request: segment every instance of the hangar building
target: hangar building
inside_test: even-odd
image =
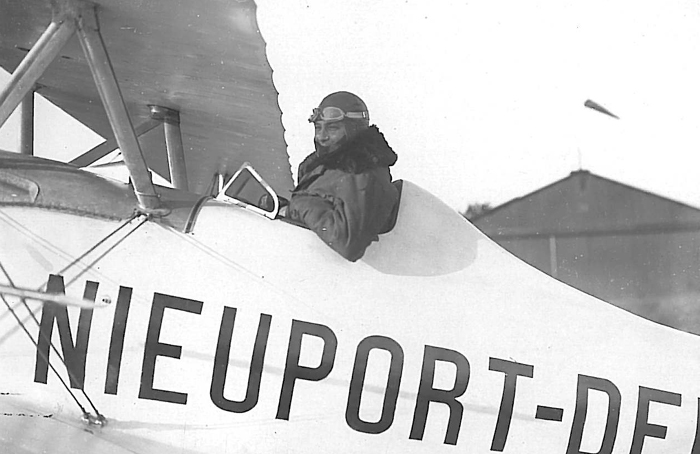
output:
[[[658,322],[700,334],[700,209],[653,194],[646,191],[605,178],[585,170],[579,170],[562,179],[533,192],[500,205],[472,220],[477,227],[509,251],[544,272],[562,281],[614,304]]]

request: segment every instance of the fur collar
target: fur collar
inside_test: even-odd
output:
[[[302,162],[299,168],[299,186],[311,184],[305,181],[315,175],[319,175],[326,169],[338,169],[349,173],[358,174],[377,167],[391,167],[397,160],[397,156],[376,126],[372,125],[341,146],[338,150],[320,157],[314,152]]]

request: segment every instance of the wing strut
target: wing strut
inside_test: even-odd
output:
[[[34,153],[34,88],[33,86],[21,101],[21,114],[20,137],[20,149],[22,154],[31,155],[35,154]]]
[[[171,178],[171,182],[175,188],[188,191],[188,183],[184,152],[180,126],[180,116],[178,111],[166,107],[150,105],[151,114],[151,118],[163,122],[170,174]]]
[[[114,138],[109,138],[104,142],[96,146],[90,150],[70,161],[69,163],[78,167],[86,167],[94,163],[118,148],[118,144]],[[135,127],[135,132],[138,138],[157,127],[160,126],[160,122],[152,119],[149,119]]]
[[[8,85],[0,93],[0,127],[4,124],[44,72],[49,65],[55,58],[74,33],[76,29],[76,22],[72,20],[66,20],[64,16],[59,13],[54,12],[54,17],[51,23],[20,64],[13,73]]]
[[[107,52],[100,34],[97,14],[94,4],[83,9],[83,13],[78,19],[78,35],[112,128],[114,134],[131,177],[135,193],[141,207],[148,212],[158,209],[160,205],[160,201],[154,187],[137,138],[118,84]]]
[[[5,122],[76,31],[105,109],[118,145],[130,174],[140,209],[149,214],[158,214],[162,211],[159,197],[156,192],[123,98],[106,49],[100,34],[96,6],[85,0],[56,0],[51,2],[54,9],[52,22],[15,71],[8,85],[0,94],[0,127]]]

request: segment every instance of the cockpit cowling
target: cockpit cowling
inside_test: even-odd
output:
[[[371,244],[360,261],[384,274],[411,276],[435,276],[459,271],[473,261],[476,255],[476,242],[480,237],[467,226],[468,222],[454,210],[426,191],[408,181],[402,184],[402,195],[396,222],[392,230],[380,236],[378,241]],[[255,262],[255,254],[274,254],[291,265],[306,261],[319,260],[346,261],[320,240],[310,230],[285,222],[279,218],[273,221],[264,218],[253,211],[231,206],[216,200],[204,202],[191,231],[201,241],[210,242],[218,252],[224,251],[232,257],[238,257],[242,254],[251,255],[249,263]],[[258,244],[259,248],[240,247],[241,244]]]

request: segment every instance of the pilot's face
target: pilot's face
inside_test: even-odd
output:
[[[329,153],[338,149],[342,144],[347,135],[346,127],[342,121],[327,122],[322,120],[314,122],[315,130],[315,140],[320,147],[317,147],[320,153]]]

